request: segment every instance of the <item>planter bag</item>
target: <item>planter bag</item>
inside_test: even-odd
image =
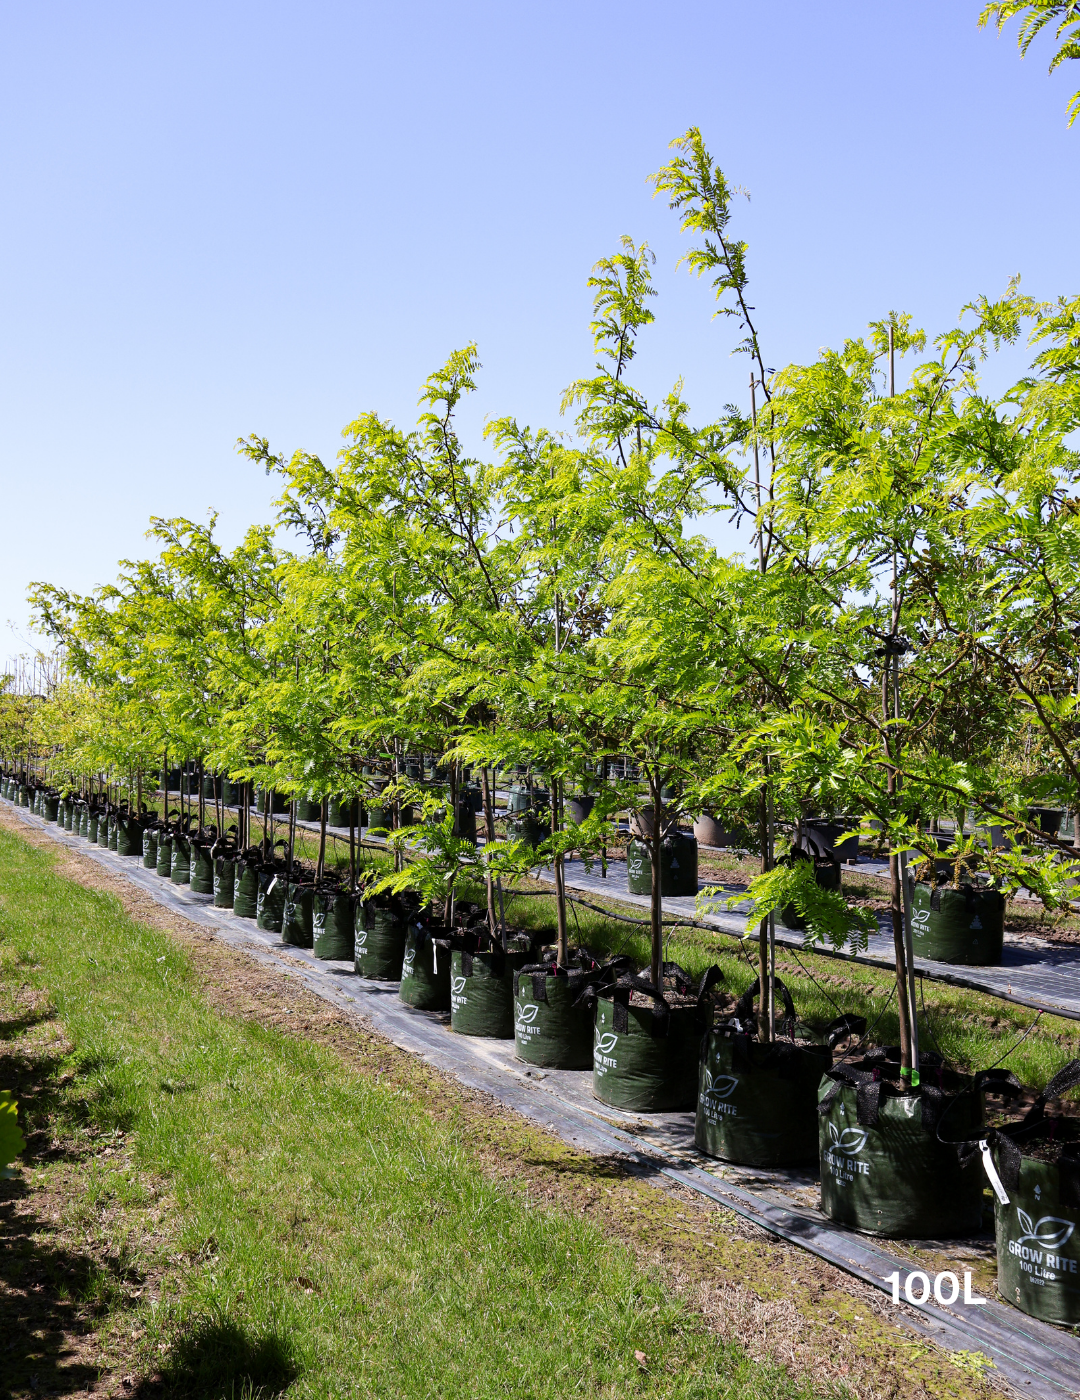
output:
[[[328,801],[327,825],[340,828],[349,827],[349,813],[350,803],[332,798]],[[358,814],[357,805],[354,801],[352,807],[355,825],[357,824],[355,819]],[[317,815],[316,820],[320,820]]]
[[[375,980],[400,980],[408,930],[408,920],[403,908],[395,901],[383,904],[374,899],[356,903],[354,961],[355,971],[361,976]]]
[[[694,1005],[670,1006],[664,994],[655,992],[650,983],[639,977],[625,976],[609,986],[587,987],[582,999],[595,1003],[593,1070],[593,1094],[600,1101],[619,1108],[647,1112],[683,1110],[694,1106],[697,1090],[699,1049],[706,1022],[707,997],[711,987],[723,978],[718,968],[710,968],[701,980]],[[677,991],[686,995],[693,990],[692,980],[677,964],[664,963],[664,981],[673,980]],[[652,1006],[630,1005],[630,998],[635,990],[651,999]]]
[[[113,821],[112,815],[106,810],[102,810],[99,814],[97,830],[97,844],[107,848],[109,844],[109,831]]]
[[[171,866],[170,877],[172,882],[178,884],[190,883],[191,857],[191,845],[190,838],[184,834],[174,833],[171,851]]]
[[[513,938],[505,952],[499,947],[475,952],[461,943],[475,943],[475,939],[446,941],[451,963],[451,1028],[461,1034],[489,1038],[510,1039],[514,1037],[514,993],[515,973],[535,957],[534,947],[527,938]]]
[[[307,799],[300,799],[297,803],[297,821],[318,823],[321,819],[321,807],[320,803]]]
[[[845,1015],[832,1022],[816,1039],[799,1038],[794,1008],[788,989],[778,978],[774,984],[787,1012],[786,1033],[766,1044],[758,1040],[753,1003],[760,989],[756,981],[741,998],[732,1015],[706,1032],[702,1045],[695,1126],[695,1145],[707,1155],[742,1165],[768,1167],[815,1162],[818,1155],[818,1088],[823,1074],[832,1066],[832,1047],[845,1037],[866,1032],[866,1021]]]
[[[158,836],[157,847],[157,860],[156,873],[168,879],[171,873],[172,855],[172,846],[173,834],[166,829],[162,829]]]
[[[212,896],[214,892],[214,863],[211,845],[192,841],[190,851],[190,884],[193,892]]]
[[[116,848],[119,855],[129,857],[140,857],[143,851],[142,834],[142,826],[137,817],[122,815],[117,820],[117,843]]]
[[[982,1226],[983,1180],[978,1161],[962,1161],[956,1143],[978,1135],[983,1125],[982,1082],[945,1069],[939,1056],[927,1053],[920,1057],[921,1085],[915,1089],[899,1084],[899,1053],[895,1048],[871,1050],[859,1061],[834,1065],[821,1081],[818,1104],[822,1211],[832,1220],[863,1232],[891,1238],[944,1238],[976,1234]]]
[[[451,960],[448,951],[433,942],[430,929],[412,923],[407,932],[399,995],[402,1001],[418,1009],[432,1011],[450,1011]]]
[[[258,928],[281,934],[286,894],[287,879],[284,873],[271,868],[260,871],[258,880],[257,911],[256,919]]]
[[[60,800],[58,796],[44,795],[42,802],[42,814],[47,822],[57,822],[59,814]]]
[[[255,919],[257,915],[258,884],[259,868],[257,861],[241,858],[236,861],[235,871],[233,911],[240,917]]]
[[[562,968],[546,963],[525,965],[516,972],[514,980],[514,1032],[516,1057],[524,1062],[541,1067],[582,1071],[592,1067],[594,1006],[591,1000],[581,1000],[587,985],[595,985],[603,974],[600,968]]]
[[[236,868],[236,860],[234,854],[217,854],[213,859],[213,903],[216,908],[233,908],[234,900]]]
[[[222,785],[222,799],[223,805],[235,807],[241,805],[242,795],[242,785],[225,778]]]
[[[354,898],[349,892],[329,889],[315,890],[313,904],[313,951],[316,957],[326,960],[354,961]]]
[[[143,867],[156,870],[158,854],[158,829],[149,827],[143,829],[142,838]]]
[[[87,822],[86,837],[91,844],[96,844],[100,819],[98,813],[92,811],[88,813]]]
[[[842,892],[842,881],[840,862],[829,857],[807,856],[805,852],[794,851],[782,860],[801,859],[813,859],[815,882],[820,888],[831,891]],[[780,908],[780,921],[785,928],[796,931],[806,931],[805,921],[799,916],[794,905],[790,904]],[[806,833],[802,839],[812,847],[817,847],[817,840],[813,833]]]
[[[1080,1084],[1080,1060],[1074,1060],[1055,1075],[1021,1122],[987,1133],[985,1138],[970,1145],[971,1154],[985,1164],[989,1155],[999,1180],[993,1180],[999,1290],[1002,1296],[1029,1315],[1060,1326],[1080,1326],[1080,1123],[1074,1118],[1046,1115],[1046,1103]],[[1032,1154],[1041,1150],[1043,1156],[1058,1160],[1041,1160]]]
[[[313,914],[314,886],[296,881],[286,883],[285,903],[283,907],[281,935],[284,943],[310,950],[313,944]]]
[[[912,924],[913,946],[915,955],[956,965],[1000,965],[1003,949],[1005,897],[999,890],[977,889],[967,883],[958,888],[934,887],[919,881],[914,886],[912,901]]]
[[[77,831],[78,807],[74,801],[69,800],[65,804],[64,817],[64,824],[65,830],[72,831]]]
[[[661,837],[660,847],[661,897],[698,895],[698,855],[697,840],[691,835],[674,829]],[[652,866],[648,844],[632,837],[627,845],[627,867],[629,892],[641,895],[652,894]]]
[[[107,843],[108,849],[115,852],[118,851],[119,825],[119,817],[114,813],[110,813],[108,820]],[[100,828],[99,830],[99,842],[100,840]]]

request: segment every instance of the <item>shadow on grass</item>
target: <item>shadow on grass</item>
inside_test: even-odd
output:
[[[278,1395],[288,1388],[299,1372],[290,1343],[274,1329],[253,1335],[235,1320],[219,1316],[197,1318],[180,1332],[161,1371],[137,1385],[131,1393],[140,1400],[163,1400],[167,1397],[198,1397],[202,1400],[248,1400]]]

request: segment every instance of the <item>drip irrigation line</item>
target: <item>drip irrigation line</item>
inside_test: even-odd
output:
[[[1043,1010],[1039,1010],[1035,1018],[1027,1029],[1000,1058],[987,1068],[991,1069],[1002,1063],[1031,1034],[1043,1014],[1045,1014]]]
[[[839,1015],[843,1014],[838,1005],[829,994],[821,985],[810,971],[806,969],[799,958],[796,950],[789,950],[800,968],[809,979],[818,989],[833,1008]]]

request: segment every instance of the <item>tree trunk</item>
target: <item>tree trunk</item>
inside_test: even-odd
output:
[[[903,907],[899,855],[893,852],[889,858],[890,881],[890,910],[894,942],[901,1065],[902,1069],[911,1070],[911,1037],[908,1010],[908,982]],[[890,715],[889,695],[890,659],[887,655],[882,684],[882,712],[886,727],[886,754],[889,759],[893,757],[888,736]],[[890,799],[890,811],[894,811],[897,791],[897,775],[894,763],[890,761],[887,772],[887,789]]]
[[[650,771],[649,780],[653,815],[651,829],[648,834],[648,845],[650,856],[652,879],[650,907],[651,937],[651,980],[653,988],[658,992],[663,992],[663,939],[660,850],[661,836],[661,822],[659,770],[656,766]]]
[[[488,768],[484,765],[481,769],[481,781],[486,833],[486,844],[495,841],[494,805]],[[495,935],[497,927],[494,903],[494,892],[492,875],[485,859],[485,877],[488,924],[493,939]]]
[[[559,966],[565,966],[568,961],[568,941],[566,907],[564,859],[562,852],[557,852],[554,858],[554,867],[557,922],[557,961]],[[554,837],[561,828],[562,785],[560,779],[552,774],[551,783],[551,829]]]
[[[328,801],[328,797],[324,795],[321,800],[320,815],[320,831],[316,878],[321,881],[324,875],[325,863],[326,833]]]

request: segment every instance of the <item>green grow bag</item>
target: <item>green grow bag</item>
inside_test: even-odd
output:
[[[570,1070],[584,1070],[593,1067],[593,1007],[591,1003],[575,1005],[584,988],[587,974],[581,971],[525,965],[515,975],[514,1022],[515,1053],[518,1060],[541,1067]]]
[[[514,989],[515,973],[536,955],[527,941],[514,939],[505,953],[500,949],[478,952],[457,948],[451,951],[451,1028],[457,1033],[481,1037],[509,1039],[514,1037]]]
[[[242,784],[224,778],[222,785],[222,799],[223,805],[233,807],[240,806],[242,801]]]
[[[435,1011],[448,1011],[450,1006],[451,957],[448,950],[433,943],[430,930],[411,924],[406,939],[399,995],[402,1001],[420,1010]]]
[[[117,819],[117,831],[116,850],[119,855],[129,857],[137,857],[142,855],[142,826],[136,817],[122,816]]]
[[[375,980],[400,980],[408,930],[408,921],[396,905],[381,906],[374,899],[356,903],[354,965],[358,975]]]
[[[742,1165],[768,1167],[814,1162],[818,1155],[817,1091],[822,1076],[833,1063],[830,1047],[806,1041],[777,1040],[767,1045],[746,1034],[716,1028],[708,1030],[702,1046],[695,1127],[695,1145],[707,1155]]]
[[[353,917],[353,898],[348,892],[328,890],[321,891],[315,890],[313,902],[313,951],[316,957],[326,960],[354,960],[355,951]]]
[[[978,1157],[961,1164],[956,1142],[978,1136],[983,1124],[982,1096],[970,1078],[941,1069],[938,1056],[922,1055],[923,1088],[903,1093],[898,1078],[873,1078],[884,1070],[898,1076],[896,1053],[877,1051],[859,1061],[833,1066],[819,1088],[819,1139],[822,1211],[831,1220],[862,1232],[892,1238],[944,1238],[977,1234],[982,1227],[983,1171]]]
[[[47,822],[57,822],[59,813],[60,801],[59,797],[46,794],[42,800],[42,814]]]
[[[512,839],[524,841],[535,849],[551,836],[550,814],[543,810],[538,813],[528,808],[513,815],[508,820],[508,833]]]
[[[110,836],[115,820],[112,814],[107,812],[103,812],[99,815],[97,833],[97,844],[107,848],[110,843]]]
[[[78,814],[78,808],[75,802],[69,799],[64,805],[63,823],[65,830],[72,831],[77,831],[76,825]]]
[[[698,852],[696,839],[691,835],[681,832],[673,832],[662,838],[660,846],[661,897],[698,895]],[[652,889],[652,867],[648,844],[631,837],[627,846],[627,867],[629,892],[648,896]]]
[[[256,921],[258,929],[281,934],[287,883],[285,875],[271,868],[259,872]]]
[[[912,931],[914,952],[918,956],[956,965],[1000,965],[1003,949],[1005,897],[999,890],[977,889],[966,883],[958,888],[932,887],[922,881],[914,885],[912,904]]]
[[[173,883],[182,884],[190,882],[191,864],[191,841],[186,835],[175,833],[172,840],[170,878]]]
[[[349,814],[350,804],[333,798],[328,801],[327,825],[340,828],[348,827],[349,823]],[[354,801],[351,805],[353,813],[353,825],[358,824],[356,819],[358,815],[357,805]]]
[[[90,811],[87,815],[85,836],[91,844],[96,844],[99,824],[99,816],[95,811]]]
[[[157,861],[158,832],[156,828],[146,827],[143,831],[142,837],[143,867],[150,869],[156,869]]]
[[[1017,1183],[1008,1185],[1009,1205],[995,1201],[995,1226],[998,1268],[998,1289],[1002,1296],[1027,1314],[1053,1324],[1069,1327],[1080,1326],[1080,1197],[1077,1170],[1026,1157],[1021,1161]]]
[[[377,804],[368,807],[366,828],[389,828],[391,815],[389,808]]]
[[[593,1094],[600,1101],[618,1108],[644,1112],[685,1110],[694,1106],[697,1088],[699,1048],[702,1036],[702,1017],[697,1007],[672,1007],[667,1015],[657,1014],[653,1007],[632,1006],[606,997],[597,998],[594,1022],[593,1068]]]
[[[284,815],[288,810],[288,803],[284,795],[277,791],[273,791],[269,815]],[[261,787],[256,790],[256,805],[258,813],[267,815],[267,790]]]
[[[257,864],[241,860],[236,861],[235,874],[233,908],[234,913],[241,917],[253,919],[257,917],[258,884],[259,870]]]
[[[321,821],[321,804],[308,798],[297,800],[297,821],[317,823]]]
[[[205,801],[214,801],[218,794],[218,781],[214,775],[204,773],[202,785],[202,794]]]
[[[115,814],[110,814],[108,821],[108,849],[118,853],[119,840],[120,822],[119,817]]]
[[[190,884],[193,892],[205,895],[214,895],[214,865],[210,847],[202,844],[191,843],[190,854]]]
[[[232,856],[219,855],[214,857],[213,886],[213,903],[216,908],[232,908],[234,901],[235,875],[236,863]]]
[[[172,860],[172,833],[166,832],[161,832],[158,837],[157,848],[157,860],[156,873],[165,878],[169,878],[171,874]]]
[[[281,935],[284,942],[297,947],[308,949],[312,948],[314,927],[313,920],[314,888],[310,885],[294,881],[287,884],[285,901],[283,909]]]

